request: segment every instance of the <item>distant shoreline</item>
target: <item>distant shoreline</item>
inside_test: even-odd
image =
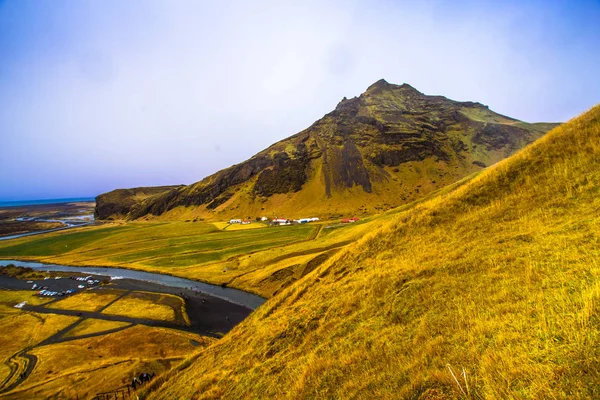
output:
[[[77,198],[67,198],[51,199],[31,200],[9,201],[0,201],[0,208],[15,207],[23,206],[40,205],[45,205],[58,204],[78,202],[95,202],[95,197],[79,197]]]

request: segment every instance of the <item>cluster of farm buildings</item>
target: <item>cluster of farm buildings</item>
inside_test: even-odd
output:
[[[312,222],[319,221],[319,218],[315,217],[309,218],[303,218],[295,220],[291,219],[283,218],[278,218],[276,217],[269,222],[272,225],[283,225],[302,224]],[[253,221],[249,220],[236,219],[232,219],[228,222],[231,224],[249,224]],[[267,222],[270,220],[266,217],[263,217],[259,220],[263,222]]]
[[[276,217],[269,222],[272,225],[284,225],[301,224],[319,221],[318,217],[305,218],[297,219],[298,220],[283,218],[278,218]],[[252,221],[249,219],[232,219],[228,222],[231,224],[250,224]],[[340,220],[343,223],[353,223],[358,221],[358,218],[354,217],[355,218],[345,219]],[[270,220],[266,217],[261,217],[260,221],[264,222],[268,222]],[[259,219],[257,217],[257,222]]]
[[[319,221],[319,218],[315,217],[311,217],[313,218],[302,218],[297,220],[282,218],[277,218],[273,219],[270,223],[272,225],[282,225],[301,224],[308,223],[312,222]]]

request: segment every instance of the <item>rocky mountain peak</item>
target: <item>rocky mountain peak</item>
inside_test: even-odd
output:
[[[385,79],[380,79],[374,83],[367,88],[367,92],[368,91],[376,89],[385,89],[391,86]]]
[[[332,111],[301,132],[276,143],[247,160],[216,173],[194,184],[161,192],[150,192],[141,202],[132,191],[108,193],[97,198],[98,219],[104,219],[113,216],[133,219],[166,214],[175,209],[208,218],[218,218],[239,215],[297,213],[300,204],[303,212],[322,216],[343,213],[374,213],[412,201],[502,159],[542,135],[552,124],[537,126],[502,116],[475,102],[459,102],[440,96],[425,95],[409,84],[395,85],[380,78],[358,97],[343,98]]]

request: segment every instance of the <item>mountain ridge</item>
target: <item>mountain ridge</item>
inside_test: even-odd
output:
[[[160,217],[169,219],[274,216],[302,212],[324,217],[351,213],[360,215],[383,211],[414,200],[496,162],[540,137],[554,124],[529,124],[495,113],[482,103],[453,101],[442,96],[427,96],[408,84],[396,85],[381,79],[368,87],[364,93],[351,99],[343,98],[334,109],[302,131],[277,142],[245,161],[219,171],[191,185],[178,187],[122,205],[111,204],[111,193],[98,196],[98,219],[117,218],[135,219]],[[110,213],[110,209],[118,209],[120,214]]]

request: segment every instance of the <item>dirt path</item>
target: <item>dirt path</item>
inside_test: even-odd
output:
[[[71,310],[51,309],[40,306],[31,306],[25,305],[22,310],[30,311],[42,314],[55,314],[79,317],[85,319],[91,318],[101,320],[121,322],[129,323],[135,325],[139,324],[148,326],[159,327],[182,330],[216,338],[221,337],[217,333],[209,331],[200,331],[196,328],[187,327],[175,322],[162,321],[149,319],[128,317],[118,315],[104,314],[99,311],[94,312]],[[65,328],[56,334],[39,344],[39,346],[50,344],[54,344],[75,339],[79,339],[81,337],[76,337],[62,338],[62,335],[75,327],[72,325]],[[101,336],[106,333],[100,332],[87,337]]]
[[[18,386],[26,380],[29,376],[35,367],[37,363],[37,357],[26,352],[30,350],[36,346],[32,346],[10,357],[7,364],[16,364],[15,369],[8,367],[12,370],[10,374],[5,380],[0,387],[0,394],[8,392],[12,390]],[[19,364],[15,359],[19,357],[27,359],[26,369],[20,375],[17,379],[10,383],[18,372],[19,370],[18,366]]]

